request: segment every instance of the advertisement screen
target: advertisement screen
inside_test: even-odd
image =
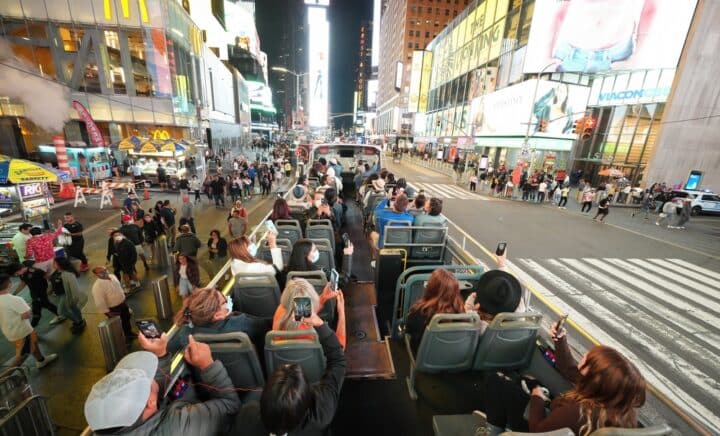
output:
[[[410,87],[409,97],[408,112],[413,113],[418,112],[421,88],[421,83],[424,51],[418,50],[413,52],[411,68]]]
[[[396,66],[395,85],[395,89],[399,91],[402,87],[403,73],[403,63],[401,62],[397,62]]]
[[[696,5],[697,0],[536,0],[524,67],[524,73],[534,73],[542,71],[563,71],[592,73],[611,70],[625,70],[674,68],[677,64]],[[554,62],[555,66],[546,67]]]
[[[539,133],[550,136],[571,138],[575,136],[572,132],[574,120],[582,117],[587,105],[589,91],[588,87],[541,80],[538,85],[535,101],[531,101],[535,88],[536,80],[529,80],[477,98],[471,101],[470,120],[470,128],[474,135],[525,135],[528,119],[531,118],[531,134]],[[542,120],[546,123],[545,132],[539,132]]]
[[[246,81],[251,105],[256,105],[269,107],[273,107],[272,98],[272,93],[269,87],[267,87],[264,83],[260,82],[252,81]]]
[[[309,126],[315,128],[327,128],[328,108],[328,63],[329,45],[328,41],[329,27],[326,15],[326,9],[321,7],[308,7],[309,38],[309,87],[308,91],[309,99]]]

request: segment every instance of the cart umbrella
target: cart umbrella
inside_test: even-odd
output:
[[[122,140],[117,143],[111,145],[111,147],[120,150],[133,150],[139,147],[147,139],[136,136],[131,136]]]
[[[603,176],[608,176],[613,178],[617,178],[624,177],[624,173],[623,172],[619,170],[614,168],[609,168],[611,169],[606,169],[599,172],[598,175]]]
[[[41,182],[66,182],[70,180],[68,173],[56,169],[37,162],[0,155],[0,184],[5,184],[10,183],[17,184]]]
[[[161,147],[161,151],[181,152],[185,151],[187,146],[181,143],[172,139],[170,139],[165,141],[165,144]]]

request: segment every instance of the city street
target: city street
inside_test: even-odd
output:
[[[636,362],[650,382],[708,426],[720,430],[720,365],[720,335],[716,329],[720,313],[720,217],[703,216],[692,219],[684,232],[668,230],[654,225],[655,214],[645,224],[640,217],[631,218],[629,214],[638,209],[612,208],[605,224],[595,223],[587,215],[580,214],[578,205],[571,201],[565,211],[554,206],[501,199],[473,193],[457,185],[446,175],[410,163],[406,158],[400,165],[386,164],[397,177],[406,177],[410,184],[444,200],[443,213],[458,227],[450,229],[450,236],[460,242],[483,263],[490,265],[489,252],[494,252],[497,241],[507,241],[511,269],[541,299],[570,314],[570,319],[600,342],[617,348]],[[557,316],[548,314],[547,324]]]
[[[91,298],[83,313],[87,321],[87,327],[81,335],[71,335],[69,321],[57,326],[49,326],[48,321],[53,318],[50,312],[44,311],[42,320],[37,328],[41,349],[45,354],[58,353],[58,360],[42,370],[35,369],[33,357],[27,360],[25,366],[29,369],[34,390],[47,397],[50,413],[61,435],[77,435],[87,425],[83,413],[83,405],[93,383],[106,374],[104,358],[96,325],[106,317],[96,310]],[[107,229],[119,226],[119,213],[117,209],[99,210],[96,196],[85,205],[74,209],[71,204],[55,208],[52,212],[53,223],[67,211],[72,211],[77,220],[85,226],[85,251],[91,267],[105,264],[108,236]],[[200,284],[208,283],[210,277],[203,267],[203,260],[208,258],[206,243],[211,229],[218,228],[227,239],[227,226],[226,221],[231,204],[228,196],[225,207],[216,208],[204,195],[202,201],[193,208],[198,235],[203,245],[198,254],[201,267]],[[128,298],[128,303],[134,313],[133,319],[158,318],[152,291],[152,281],[166,273],[169,278],[174,309],[178,309],[181,304],[172,284],[171,271],[163,271],[154,266],[146,273],[138,260],[138,274],[143,283],[143,289]],[[257,196],[244,204],[249,214],[250,225],[256,225],[270,209],[275,195],[264,198]],[[150,200],[141,202],[141,207],[146,210],[154,206],[156,201],[168,199],[179,211],[181,200],[178,193],[167,193],[153,192]],[[6,367],[11,364],[15,347],[4,338],[0,337],[0,361]],[[79,284],[89,291],[95,278],[89,271],[80,275]],[[160,326],[166,330],[171,326],[170,321],[161,321]],[[20,294],[29,301],[29,293],[26,287]],[[138,349],[137,341],[133,341],[132,351]]]

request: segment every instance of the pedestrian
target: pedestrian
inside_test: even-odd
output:
[[[594,190],[589,187],[587,184],[582,194],[582,204],[581,213],[587,213],[589,214],[592,208],[592,202],[594,195]],[[587,212],[586,210],[587,207]]]
[[[33,328],[39,324],[43,308],[56,315],[48,324],[55,325],[60,323],[66,319],[58,315],[58,308],[49,300],[48,293],[48,283],[43,270],[34,267],[35,262],[32,258],[19,263],[11,264],[8,268],[9,272],[19,278],[20,282],[12,294],[18,294],[26,285],[29,289],[31,298],[32,316],[31,324]]]
[[[13,247],[18,257],[19,262],[23,262],[25,260],[26,250],[26,242],[32,237],[30,231],[34,225],[27,223],[22,223],[19,227],[17,233],[13,236],[12,241]]]
[[[167,190],[167,173],[165,169],[161,164],[158,164],[156,172],[158,180],[158,182],[160,186],[163,191]]]
[[[189,225],[192,232],[196,233],[195,225],[194,221],[193,212],[193,205],[190,201],[188,195],[182,197],[182,203],[181,207],[179,225],[181,226],[185,224]]]
[[[593,216],[593,221],[597,220],[598,216],[602,215],[599,221],[604,223],[604,220],[607,216],[609,212],[610,201],[610,197],[603,197],[598,203],[598,210],[594,218]]]
[[[55,256],[53,240],[62,233],[63,225],[62,219],[57,221],[57,230],[53,233],[44,233],[40,227],[33,227],[30,231],[31,238],[26,242],[26,253],[25,258],[34,258],[36,267],[44,271],[49,276]]]
[[[195,203],[199,203],[201,198],[200,195],[201,184],[197,176],[198,175],[193,175],[189,182],[189,186],[191,191],[193,191],[194,195],[194,201]]]
[[[243,216],[241,215],[245,208],[236,209],[238,208],[232,210],[232,216],[228,220],[228,232],[231,239],[233,239],[244,235],[247,229],[248,221],[247,215]]]
[[[143,248],[144,237],[142,229],[136,224],[134,222],[130,216],[125,216],[123,219],[123,223],[119,230],[125,237],[128,240],[134,245],[137,255],[142,259],[146,273],[149,269],[148,263]]]
[[[215,202],[215,206],[219,207],[221,203],[224,208],[225,204],[225,200],[224,195],[225,185],[224,178],[216,175],[211,183],[212,194]]]
[[[175,247],[175,251],[181,255],[189,256],[195,258],[199,249],[202,244],[201,242],[195,234],[191,232],[189,225],[185,224],[180,226],[180,235],[177,239]]]
[[[171,248],[174,247],[176,235],[176,224],[175,220],[176,210],[170,206],[170,200],[165,200],[160,211],[160,215],[161,221],[163,225],[163,229],[168,238],[168,243]]]
[[[689,221],[691,213],[691,200],[687,198],[681,199],[682,205],[679,212],[679,219],[677,225],[674,227],[677,229],[686,230],[685,224]]]
[[[237,174],[230,179],[229,184],[229,188],[231,199],[233,202],[242,197],[242,181]]]
[[[146,214],[144,217],[144,224],[142,228],[143,232],[143,237],[145,246],[149,248],[151,256],[147,258],[149,263],[151,262],[155,262],[156,255],[155,246],[155,242],[159,236],[163,234],[160,227],[155,220],[152,215]]]
[[[144,225],[144,221],[145,211],[140,208],[140,203],[134,202],[131,206],[129,214],[133,221],[138,227],[142,228]]]
[[[38,337],[30,321],[31,309],[22,297],[10,294],[10,289],[12,285],[10,277],[6,274],[0,274],[0,329],[7,340],[15,344],[15,359],[11,365],[17,367],[23,364],[30,353],[36,358],[36,368],[42,368],[57,358],[57,354],[43,355],[38,347]]]
[[[563,183],[562,188],[559,188],[560,194],[560,199],[558,203],[558,208],[563,209],[567,209],[566,205],[568,200],[569,190],[569,185],[564,184]]]
[[[74,334],[81,333],[86,326],[86,322],[82,315],[81,309],[85,304],[87,300],[87,296],[81,289],[77,279],[78,273],[68,258],[64,257],[56,257],[53,264],[55,270],[50,276],[49,281],[52,287],[52,292],[58,297],[58,312],[66,318],[70,319],[72,322],[71,332]]]
[[[137,278],[135,266],[137,259],[137,251],[133,243],[126,238],[123,233],[116,229],[111,230],[111,237],[108,246],[108,250],[106,258],[108,262],[112,261],[116,276],[121,277],[125,286],[128,291],[139,287],[140,283]]]
[[[476,174],[473,174],[469,179],[469,184],[470,184],[469,188],[471,192],[476,192],[477,182],[478,184],[478,178]]]
[[[182,197],[187,196],[189,195],[190,185],[190,183],[185,175],[179,181],[178,187],[179,187],[180,196]]]
[[[196,260],[180,253],[177,257],[174,269],[174,282],[179,296],[184,300],[190,295],[193,290],[200,287],[199,270]]]
[[[116,276],[110,273],[105,266],[98,266],[92,269],[96,277],[91,290],[96,308],[100,313],[104,313],[107,318],[119,317],[125,337],[126,341],[132,340],[137,335],[132,331],[130,319],[131,319],[130,309],[126,302],[126,297],[121,284]]]
[[[213,196],[212,189],[212,183],[214,179],[211,175],[207,175],[202,185],[203,192],[205,193],[207,197],[209,202],[212,202],[213,198],[211,197]]]
[[[262,173],[260,177],[260,182],[261,188],[262,190],[261,195],[265,197],[271,193],[271,187],[272,183],[269,172],[267,170],[263,172]]]
[[[644,214],[644,220],[648,220],[650,212],[655,208],[652,192],[646,192],[643,196],[641,202],[641,207],[640,212]],[[631,215],[632,218],[637,214],[634,211]]]
[[[227,261],[228,249],[228,245],[226,239],[222,237],[219,230],[213,229],[210,233],[210,237],[207,243],[210,262],[212,266],[212,276],[216,276]]]

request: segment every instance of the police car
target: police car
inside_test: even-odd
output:
[[[675,190],[671,192],[670,198],[688,198],[692,200],[691,205],[691,211],[694,216],[705,213],[720,213],[720,195],[711,192],[690,190]]]

